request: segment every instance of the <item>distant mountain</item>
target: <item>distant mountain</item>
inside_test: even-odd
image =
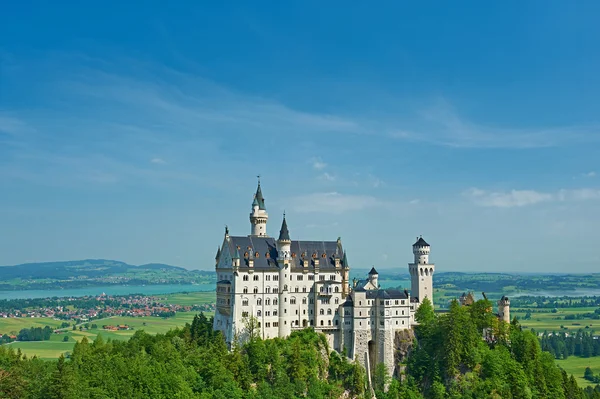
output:
[[[183,273],[194,273],[200,271],[191,271],[181,267],[163,264],[152,263],[138,266],[115,260],[95,259],[51,262],[29,263],[11,266],[6,266],[0,267],[0,280],[9,280],[14,278],[27,279],[56,279],[91,278],[128,273],[140,272],[146,270],[166,270]],[[205,274],[201,272],[197,274]]]

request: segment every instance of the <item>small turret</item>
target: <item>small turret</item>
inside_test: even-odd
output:
[[[417,237],[417,243],[413,244],[414,264],[428,264],[429,260],[428,259],[430,252],[430,245],[421,237]]]
[[[260,236],[267,237],[266,229],[266,225],[268,220],[268,214],[266,211],[265,200],[262,193],[260,182],[260,177],[259,175],[257,189],[253,199],[252,205],[252,209],[250,214],[251,230],[251,236]]]
[[[377,288],[379,287],[378,282],[378,273],[374,267],[372,267],[372,268],[368,274],[369,278],[369,280],[374,287]]]
[[[500,319],[501,320],[507,323],[510,323],[510,302],[508,297],[504,296],[502,296],[500,300],[497,302],[498,308],[498,315]]]
[[[219,246],[215,257],[215,264],[217,265],[219,261],[221,254],[221,249]]]

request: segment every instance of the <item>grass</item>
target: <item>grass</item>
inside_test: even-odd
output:
[[[584,308],[571,308],[559,309],[557,313],[552,313],[548,311],[547,313],[531,313],[531,320],[523,320],[528,309],[511,309],[511,318],[518,315],[520,318],[520,322],[523,328],[530,329],[534,329],[538,332],[549,331],[575,331],[588,328],[595,331],[597,335],[600,331],[600,320],[585,319],[577,320],[564,320],[564,316],[571,314],[593,313],[596,307],[586,307]],[[562,325],[564,328],[560,329]]]
[[[594,386],[596,385],[584,379],[583,376],[586,367],[590,367],[596,375],[600,370],[600,357],[583,358],[579,357],[571,356],[564,360],[556,360],[557,365],[564,369],[569,375],[572,374],[576,379],[579,386],[584,388],[588,386]]]
[[[184,292],[182,293],[176,293],[160,295],[164,302],[170,304],[177,304],[185,306],[198,305],[216,302],[216,292]]]
[[[55,320],[51,318],[38,318],[25,317],[21,318],[0,318],[0,334],[18,334],[19,331],[24,328],[38,327],[42,327],[49,326],[53,328],[59,327],[63,321],[59,320]]]
[[[66,329],[62,334],[53,334],[50,340],[46,341],[26,342],[16,342],[9,344],[15,350],[19,348],[23,353],[29,357],[36,356],[43,359],[57,359],[62,354],[72,351],[75,341],[79,342],[85,337],[90,341],[94,341],[99,334],[105,340],[128,340],[136,331],[141,330],[151,334],[165,333],[170,330],[178,327],[182,327],[187,323],[191,323],[197,312],[178,312],[175,317],[165,319],[156,317],[142,317],[138,318],[128,317],[112,317],[93,321],[99,328],[85,331]],[[102,325],[119,325],[126,324],[133,328],[132,330],[112,331],[107,331],[102,329]],[[62,342],[66,335],[70,341]]]

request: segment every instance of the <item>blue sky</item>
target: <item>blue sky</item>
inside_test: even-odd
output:
[[[226,223],[235,235],[249,234],[248,214],[259,173],[270,217],[269,234],[276,235],[285,209],[292,239],[343,239],[352,266],[405,269],[415,237],[421,233],[430,243],[438,270],[552,272],[591,272],[600,266],[600,233],[600,95],[599,2],[469,2],[420,5],[396,2],[280,2],[203,4],[199,2],[104,2],[95,6],[78,2],[22,2],[7,2],[0,17],[0,264],[87,258],[113,258],[133,263],[162,262],[193,268],[210,269]]]

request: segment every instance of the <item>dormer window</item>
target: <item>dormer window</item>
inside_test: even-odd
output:
[[[313,259],[316,259],[317,258],[317,254],[315,253],[313,253],[312,256]]]
[[[248,258],[249,257],[249,253],[247,252],[244,253],[244,258]]]
[[[294,252],[293,251],[291,255],[293,259],[294,258],[296,257],[296,253]]]
[[[326,258],[326,254],[324,252],[321,256],[322,258]]]
[[[270,258],[270,254],[271,253],[267,252],[266,251],[265,256],[268,260]]]
[[[259,252],[258,251],[254,253],[256,254],[254,255],[257,259],[259,256]]]

